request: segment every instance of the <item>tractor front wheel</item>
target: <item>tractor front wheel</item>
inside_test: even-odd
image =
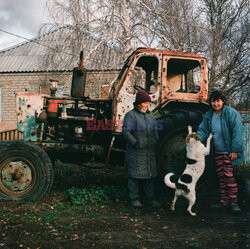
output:
[[[29,142],[23,141],[7,141],[0,143],[0,198],[3,199],[13,200],[30,199],[28,198],[38,199],[42,197],[49,191],[52,186],[53,182],[53,169],[51,161],[48,155],[38,146]]]

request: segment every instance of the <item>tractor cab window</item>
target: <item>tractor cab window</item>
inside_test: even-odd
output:
[[[144,56],[139,58],[130,76],[126,86],[126,91],[131,94],[135,94],[138,90],[146,90],[149,94],[153,94],[157,91],[158,81],[158,69],[159,65],[158,60],[156,57],[146,56]]]
[[[193,93],[198,93],[200,89],[201,79],[201,66],[199,62],[200,61],[192,60],[174,59],[170,59],[167,64],[167,86],[170,91],[178,92]]]

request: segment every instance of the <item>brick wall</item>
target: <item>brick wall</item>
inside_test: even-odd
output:
[[[59,92],[70,95],[71,85],[71,80],[72,72],[38,72],[33,72],[29,73],[8,73],[0,74],[0,87],[2,87],[2,121],[8,121],[6,122],[16,121],[15,96],[15,92],[28,92],[41,93],[41,89],[48,88],[45,86],[49,86],[49,79],[53,78],[59,80]],[[116,78],[119,72],[120,71],[112,71],[89,71],[87,75],[87,81],[85,91],[85,95],[93,98],[97,98],[101,97],[101,86],[111,82],[115,78]]]

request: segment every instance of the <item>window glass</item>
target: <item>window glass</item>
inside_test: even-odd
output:
[[[200,88],[201,80],[201,67],[199,61],[193,60],[171,59],[170,59],[167,64],[167,85],[169,90],[171,91],[182,92],[195,93],[199,92]]]
[[[157,85],[158,75],[158,60],[156,57],[144,56],[139,58],[130,76],[126,86],[126,91],[131,94],[135,94],[138,90],[138,89],[147,91],[151,94],[155,93],[158,89],[158,83]]]

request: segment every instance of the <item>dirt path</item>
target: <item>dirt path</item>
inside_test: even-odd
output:
[[[0,248],[51,248],[78,248],[85,249],[98,248],[107,249],[122,248],[161,249],[165,248],[190,249],[198,248],[203,249],[242,249],[249,248],[249,230],[250,204],[245,202],[242,206],[245,212],[240,216],[235,216],[225,211],[215,211],[210,208],[210,204],[216,201],[215,197],[203,197],[198,199],[194,209],[197,211],[198,216],[192,217],[186,213],[187,203],[183,198],[177,202],[175,214],[169,211],[172,193],[157,187],[157,199],[163,204],[161,209],[153,209],[147,205],[141,210],[132,208],[128,205],[127,197],[121,198],[105,203],[82,205],[73,205],[66,191],[69,186],[60,184],[60,178],[58,178],[52,191],[41,200],[37,202],[28,201],[24,202],[18,202],[0,201],[1,210],[0,217]],[[67,176],[68,184],[82,185],[71,174],[71,178]],[[124,183],[123,179],[119,183]]]

